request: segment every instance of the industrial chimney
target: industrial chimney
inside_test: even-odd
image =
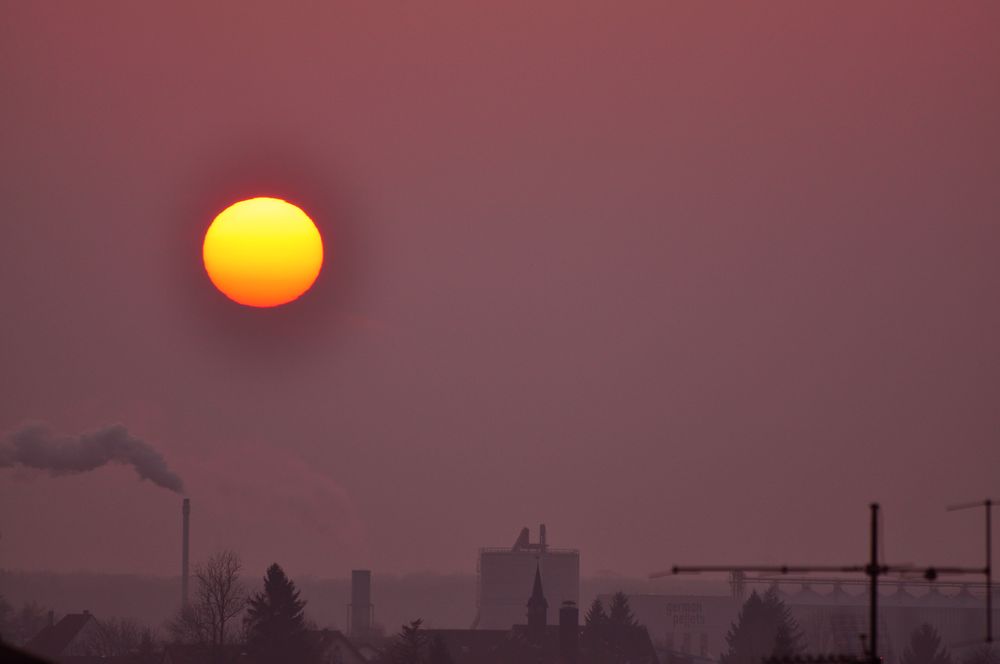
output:
[[[349,607],[348,624],[348,632],[350,637],[364,637],[370,634],[374,613],[374,606],[371,602],[371,570],[353,570],[351,578],[351,603]]]
[[[189,531],[190,509],[190,500],[184,497],[182,505],[182,559],[181,582],[181,594],[182,608],[187,608],[189,601]]]

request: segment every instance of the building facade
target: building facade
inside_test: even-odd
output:
[[[538,542],[531,542],[528,528],[523,528],[514,545],[508,548],[480,548],[477,570],[477,608],[473,628],[484,629],[509,629],[511,625],[525,623],[525,598],[531,594],[536,568],[540,569],[545,582],[546,597],[552,606],[559,607],[565,602],[579,603],[580,585],[580,557],[577,549],[558,549],[548,546],[545,525],[540,525]]]

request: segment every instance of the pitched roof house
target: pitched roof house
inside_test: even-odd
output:
[[[88,610],[83,612],[67,614],[57,623],[53,623],[50,616],[50,623],[44,628],[23,647],[29,653],[53,660],[82,653],[82,648],[90,636],[97,627],[97,622]]]

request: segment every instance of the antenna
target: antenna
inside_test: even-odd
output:
[[[983,571],[986,577],[986,643],[992,643],[992,584],[991,561],[991,509],[994,502],[988,498],[981,502],[964,503],[947,507],[946,511],[958,511],[982,507],[985,508],[985,567]]]
[[[877,589],[879,576],[881,571],[878,560],[879,508],[878,502],[870,504],[871,514],[870,552],[871,560],[866,573],[871,577],[869,606],[870,622],[869,630],[870,656],[873,662],[879,662],[877,643],[878,631],[878,593]]]

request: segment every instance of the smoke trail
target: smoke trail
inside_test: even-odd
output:
[[[6,436],[0,443],[0,467],[12,467],[16,465],[45,470],[54,476],[87,472],[112,462],[131,465],[142,479],[149,480],[159,486],[178,493],[182,492],[183,486],[180,477],[169,469],[162,455],[146,442],[129,434],[128,430],[121,424],[114,424],[97,431],[76,436],[56,436],[44,424],[29,424]]]

